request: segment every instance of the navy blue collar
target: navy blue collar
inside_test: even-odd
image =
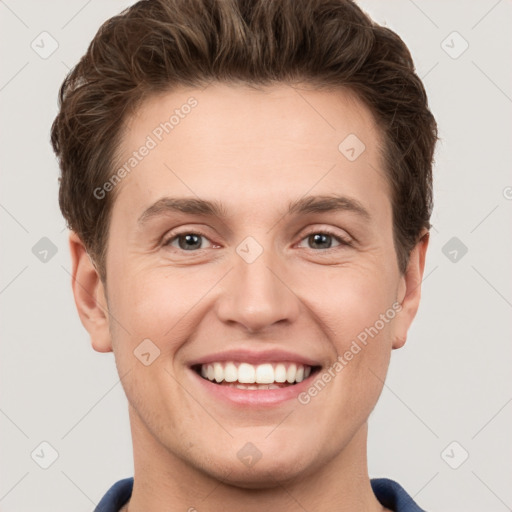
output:
[[[381,504],[387,508],[395,512],[426,512],[418,506],[401,485],[394,481],[386,478],[371,479],[372,489],[376,497]],[[131,496],[133,485],[133,477],[118,481],[114,484],[103,497],[93,512],[118,512],[127,503]]]

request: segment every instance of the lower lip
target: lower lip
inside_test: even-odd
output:
[[[233,404],[244,406],[274,406],[293,399],[297,399],[298,395],[307,389],[318,372],[315,372],[301,382],[296,384],[277,389],[244,390],[224,385],[215,384],[199,375],[194,370],[190,369],[194,377],[205,390],[220,400]]]

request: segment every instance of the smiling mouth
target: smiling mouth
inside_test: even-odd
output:
[[[300,364],[284,362],[282,363],[265,363],[257,365],[253,365],[249,363],[229,361],[230,362],[217,362],[206,364],[200,364],[192,366],[193,370],[204,379],[218,385],[236,388],[238,389],[259,390],[278,389],[293,386],[301,382],[320,370],[320,366],[311,366]]]

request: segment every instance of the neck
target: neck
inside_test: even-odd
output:
[[[154,438],[130,406],[130,417],[134,454],[134,485],[131,499],[121,512],[167,512],[171,510],[183,510],[198,512],[239,512],[241,502],[245,512],[259,512],[264,509],[285,512],[295,512],[305,510],[347,512],[357,510],[368,512],[381,512],[386,510],[380,504],[373,493],[368,475],[366,457],[367,423],[361,427],[341,453],[326,461],[307,474],[301,474],[292,480],[284,481],[269,474],[268,485],[254,489],[250,489],[229,484],[229,470],[223,482],[209,475],[203,468],[197,467],[173,454]]]

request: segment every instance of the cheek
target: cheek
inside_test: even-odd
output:
[[[386,322],[384,327],[380,318],[388,312],[387,321],[395,316],[392,307],[395,300],[393,275],[386,275],[385,270],[374,265],[354,265],[350,267],[325,267],[314,271],[310,271],[301,278],[300,294],[309,309],[317,315],[326,329],[325,335],[334,342],[339,353],[349,348],[351,341],[359,337],[363,342],[366,330],[377,324],[378,330],[385,338],[390,331],[390,322]]]
[[[142,341],[148,339],[157,346],[160,353],[158,362],[165,361],[172,366],[175,354],[198,327],[201,316],[205,314],[204,305],[222,274],[217,275],[212,270],[201,272],[193,268],[173,268],[156,266],[151,268],[125,270],[123,278],[120,274],[112,282],[116,284],[111,293],[110,309],[112,314],[113,342],[117,363],[121,372],[133,363],[134,355]]]
[[[362,409],[373,408],[380,393],[389,362],[393,336],[393,322],[397,315],[394,305],[395,299],[392,274],[385,275],[383,269],[370,268],[332,269],[322,274],[310,275],[302,296],[308,297],[308,306],[316,315],[318,325],[324,326],[324,334],[331,342],[332,366],[337,361],[336,367],[331,369],[333,386],[343,406],[339,410],[353,409],[353,413],[358,416]]]
[[[174,327],[178,327],[209,287],[208,282],[191,269],[170,269],[154,268],[149,270],[127,272],[123,278],[118,279],[113,302],[113,312],[123,319],[129,332],[134,336],[153,337],[161,340],[165,334],[169,335]]]

